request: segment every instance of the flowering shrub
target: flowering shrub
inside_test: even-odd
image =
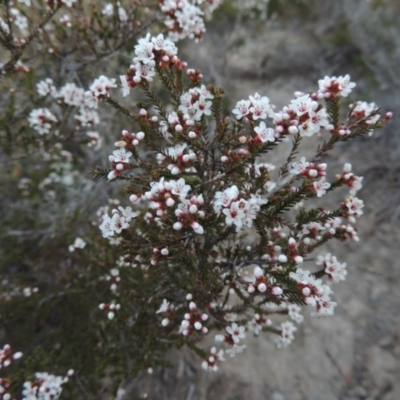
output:
[[[204,21],[220,3],[216,0],[157,1],[149,7],[148,2],[96,2],[90,5],[74,0],[44,1],[22,0],[0,4],[0,44],[7,50],[1,54],[4,115],[0,118],[2,155],[29,157],[6,176],[11,180],[16,174],[22,207],[10,210],[19,217],[17,227],[34,226],[27,240],[18,239],[27,232],[11,231],[16,240],[7,239],[6,249],[18,248],[29,270],[22,282],[5,268],[3,272],[0,318],[10,338],[14,332],[8,332],[20,314],[32,319],[34,328],[25,332],[30,348],[13,354],[7,344],[0,353],[0,368],[8,377],[0,377],[0,397],[8,400],[21,395],[26,399],[54,399],[67,391],[67,395],[97,398],[101,392],[114,397],[125,381],[143,370],[151,372],[155,366],[164,365],[167,350],[188,346],[200,356],[203,369],[215,372],[226,358],[235,356],[245,350],[245,335],[271,332],[279,348],[290,344],[303,317],[302,310],[307,306],[317,318],[334,314],[333,286],[346,279],[347,266],[330,253],[312,255],[330,239],[359,240],[354,224],[363,211],[363,202],[355,196],[362,185],[362,177],[355,175],[349,162],[334,176],[324,159],[335,145],[372,133],[390,120],[372,103],[354,102],[345,116],[342,103],[355,86],[349,76],[321,78],[314,93],[297,92],[289,105],[278,112],[268,97],[257,93],[237,102],[230,116],[223,115],[223,89],[204,84],[202,74],[180,59],[175,41],[187,38],[198,41],[205,32]],[[114,124],[108,123],[104,103],[112,107],[119,118],[107,117],[124,126],[106,167],[93,169],[95,175],[125,185],[126,196],[103,186],[98,192],[86,173],[113,133]],[[107,61],[135,43],[131,66],[108,79],[115,66]],[[325,196],[342,187],[350,193],[334,207],[324,208]],[[269,157],[278,145],[292,148],[280,165],[273,165]],[[303,140],[319,141],[313,157],[298,157]],[[41,217],[31,225],[27,207]],[[215,340],[210,348],[204,346],[206,336]],[[58,375],[39,371],[57,371]]]
[[[231,358],[245,349],[244,340],[249,331],[258,336],[262,331],[273,333],[278,347],[290,345],[297,329],[295,324],[303,322],[302,309],[307,306],[317,318],[332,315],[337,304],[333,300],[333,286],[347,278],[346,265],[329,253],[313,259],[312,254],[330,239],[359,240],[354,225],[363,212],[363,201],[355,197],[362,184],[362,178],[353,173],[351,164],[345,164],[342,171],[332,177],[324,158],[336,144],[371,134],[391,119],[391,113],[382,116],[379,107],[361,101],[351,104],[346,115],[342,117],[342,99],[348,97],[355,86],[349,76],[327,77],[318,81],[318,90],[312,93],[296,92],[289,105],[278,111],[268,97],[255,94],[248,99],[238,101],[230,119],[221,114],[223,89],[203,85],[201,74],[179,59],[174,44],[161,36],[153,37],[148,35],[135,46],[134,62],[127,75],[121,77],[122,93],[126,97],[132,89],[141,90],[147,100],[135,111],[130,110],[110,96],[116,80],[103,77],[97,78],[90,88],[91,95],[129,116],[137,127],[132,133],[124,130],[115,145],[116,149],[110,157],[111,169],[95,169],[95,175],[127,183],[125,204],[103,214],[99,227],[104,238],[118,242],[124,264],[113,267],[107,279],[112,282],[109,304],[101,303],[100,308],[107,311],[108,318],[134,325],[146,317],[149,338],[175,346],[187,345],[201,356],[203,369],[216,371],[227,353]],[[266,162],[269,154],[282,142],[292,141],[290,153],[279,167]],[[168,111],[149,85],[157,75],[175,105]],[[319,199],[342,187],[347,188],[348,195],[332,209],[326,209]],[[323,137],[311,158],[302,157],[296,161],[302,140],[314,140]],[[143,353],[145,367],[150,368],[159,363],[161,357],[150,345]],[[216,331],[215,344],[208,352],[199,346],[204,336]]]

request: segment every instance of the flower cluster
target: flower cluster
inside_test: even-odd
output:
[[[103,214],[102,223],[99,227],[102,232],[103,237],[106,238],[112,236],[116,233],[118,234],[122,232],[123,229],[127,229],[129,226],[131,221],[136,217],[138,213],[132,211],[131,207],[125,207],[119,206],[118,209],[113,209],[111,218],[107,213]]]
[[[210,351],[205,360],[201,364],[203,369],[209,372],[214,372],[218,371],[218,362],[225,361],[224,355],[224,351],[222,349],[218,350],[217,349],[216,347],[211,347]]]
[[[94,99],[92,100],[95,105],[97,100],[93,100],[95,99],[100,100],[105,98],[108,94],[111,89],[117,87],[116,83],[116,79],[110,79],[103,75],[102,75],[94,81],[90,87],[90,90],[86,92],[86,96],[89,98],[93,98]]]
[[[76,129],[91,127],[98,125],[100,121],[99,116],[96,110],[98,101],[94,93],[98,93],[96,89],[100,90],[101,83],[104,83],[104,77],[99,79],[92,85],[93,91],[86,92],[73,83],[67,83],[59,89],[55,87],[52,79],[48,78],[37,83],[37,92],[40,97],[46,97],[56,102],[61,105],[69,106],[76,110],[73,117],[76,122]],[[41,135],[51,133],[52,123],[58,122],[59,119],[47,108],[40,108],[31,111],[28,121],[31,127]],[[101,147],[101,140],[97,132],[88,132],[90,146],[95,145],[95,149]]]
[[[195,87],[180,96],[180,104],[178,108],[179,113],[174,111],[168,114],[167,119],[160,121],[160,130],[164,137],[168,138],[180,133],[187,134],[188,137],[192,139],[196,138],[201,133],[196,126],[196,122],[201,120],[203,116],[207,116],[211,115],[211,107],[214,96],[203,84],[199,87]],[[195,70],[187,69],[188,75],[194,82],[200,81],[201,74],[199,75]]]
[[[222,0],[161,0],[160,5],[161,11],[166,15],[166,19],[164,22],[168,29],[171,40],[176,41],[186,38],[200,40],[205,32],[205,27],[203,17],[204,13],[200,6],[202,6],[209,15],[215,10]]]
[[[324,271],[327,275],[330,281],[337,283],[346,279],[347,274],[346,263],[340,263],[335,256],[334,256],[329,253],[325,255],[319,255],[316,264],[324,267]]]
[[[351,93],[352,89],[356,86],[355,83],[350,81],[350,75],[345,75],[347,76],[333,77],[325,76],[324,79],[318,80],[319,88],[318,94],[321,98],[325,98],[330,100],[335,99],[339,97],[347,97]]]
[[[62,392],[62,385],[69,381],[69,378],[73,375],[74,371],[70,370],[65,377],[59,376],[47,373],[48,372],[39,372],[35,374],[35,380],[24,382],[23,396],[23,400],[55,400],[59,398]]]
[[[11,364],[13,360],[16,360],[22,357],[22,353],[20,352],[12,353],[11,346],[7,344],[6,345],[5,344],[1,350],[0,348],[0,369],[6,367],[7,367]]]
[[[294,339],[294,334],[297,330],[296,326],[290,321],[286,321],[286,322],[281,323],[280,327],[281,335],[278,339],[275,340],[276,343],[278,348],[280,348],[288,346]]]
[[[204,326],[205,320],[206,322],[209,316],[205,313],[200,313],[195,303],[192,300],[189,305],[189,312],[185,313],[184,318],[181,322],[179,331],[182,335],[187,336],[200,332],[205,334],[209,331],[206,326]],[[186,298],[192,298],[189,294]]]
[[[121,22],[126,22],[128,19],[128,15],[125,9],[121,6],[120,2],[117,2],[117,13],[118,17]],[[102,10],[102,14],[108,17],[112,17],[114,16],[115,8],[113,4],[111,3],[106,3],[103,9]]]
[[[180,104],[179,109],[184,115],[188,115],[190,117],[184,119],[188,120],[189,118],[195,121],[199,121],[204,115],[208,116],[211,115],[211,109],[212,103],[211,101],[214,97],[207,89],[203,84],[198,88],[194,88],[183,94],[180,98]]]
[[[185,144],[179,144],[173,147],[169,147],[165,149],[164,153],[157,153],[157,161],[159,165],[165,165],[171,172],[174,175],[184,172],[190,173],[191,172],[195,172],[195,168],[192,166],[194,161],[196,160],[196,154]]]
[[[362,185],[363,177],[360,177],[351,172],[352,168],[352,166],[350,163],[346,163],[343,168],[343,174],[341,175],[337,175],[336,178],[337,180],[346,185],[351,189],[349,193],[354,196],[362,187]]]
[[[250,228],[253,224],[253,220],[257,217],[257,213],[260,211],[260,207],[269,201],[265,198],[252,194],[251,193],[250,198],[246,199],[242,198],[237,186],[233,185],[222,192],[218,190],[215,194],[213,205],[215,213],[219,216],[221,212],[225,215],[225,225],[230,226],[235,225],[237,231],[246,226]]]
[[[261,96],[257,93],[253,96],[249,96],[249,100],[242,100],[238,102],[232,112],[236,115],[236,119],[241,120],[239,119],[246,118],[255,121],[259,119],[265,119],[269,117],[273,118],[275,106],[271,104],[269,98],[265,96]]]
[[[57,122],[57,118],[46,108],[40,108],[31,111],[28,121],[31,127],[35,130],[41,135],[49,133],[52,127],[51,122]]]
[[[120,272],[118,268],[112,268],[109,272],[109,274],[105,276],[105,280],[109,282],[110,284],[110,288],[111,292],[116,293],[118,288],[118,284],[121,280],[120,276]]]
[[[316,307],[316,316],[322,316],[333,315],[334,309],[337,304],[330,299],[330,294],[332,294],[331,288],[320,279],[316,279],[309,271],[298,268],[296,271],[289,274],[292,279],[296,281],[304,301],[307,305]]]
[[[120,76],[122,87],[122,92],[123,96],[127,96],[130,92],[130,90],[138,85],[142,82],[151,82],[156,74],[156,68],[166,69],[170,68],[183,69],[186,65],[181,62],[177,56],[177,47],[171,40],[164,38],[164,34],[160,34],[156,37],[152,37],[148,33],[146,37],[139,39],[138,43],[135,47],[135,56],[127,74]]]
[[[114,319],[116,312],[116,311],[120,310],[121,307],[120,304],[116,303],[108,303],[110,304],[105,303],[101,303],[100,305],[99,303],[99,309],[105,311],[107,314],[107,318],[110,320]]]
[[[23,286],[13,284],[7,280],[2,280],[2,290],[0,296],[0,302],[10,301],[16,298],[26,297],[30,297],[34,294],[38,293],[39,289],[37,287]]]
[[[249,293],[253,294],[257,290],[258,293],[270,293],[274,296],[280,297],[283,293],[282,289],[278,286],[272,284],[274,283],[269,279],[265,279],[263,271],[258,265],[254,270],[254,282],[250,283],[247,289]]]

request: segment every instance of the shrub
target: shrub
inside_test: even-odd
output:
[[[10,190],[4,215],[3,284],[1,319],[9,342],[25,356],[5,345],[0,352],[0,366],[9,378],[0,378],[0,395],[10,399],[22,390],[25,399],[59,398],[62,386],[67,396],[94,398],[105,394],[115,396],[122,383],[141,371],[168,364],[165,358],[166,351],[187,346],[199,355],[204,370],[216,371],[227,356],[233,357],[244,350],[246,334],[271,333],[280,348],[289,345],[302,318],[301,310],[307,306],[317,318],[333,314],[336,304],[332,299],[334,284],[345,280],[347,266],[330,253],[313,256],[329,239],[359,240],[354,224],[363,211],[363,202],[355,196],[363,182],[348,162],[334,176],[324,159],[337,144],[371,134],[391,119],[391,112],[384,115],[374,103],[353,102],[346,113],[342,108],[355,85],[348,76],[322,78],[315,93],[296,92],[289,105],[278,111],[268,97],[257,94],[237,102],[230,116],[223,115],[223,88],[204,85],[202,74],[179,59],[175,41],[188,37],[197,41],[205,31],[199,4],[212,12],[218,1],[183,1],[180,8],[173,8],[174,2],[162,1],[153,9],[140,1],[131,10],[121,2],[89,4],[72,0],[39,2],[23,0],[4,3],[0,23],[0,42],[8,51],[3,65],[1,134],[3,159],[9,162],[9,170],[0,177]],[[106,184],[95,185],[84,172],[104,158],[102,142],[107,146],[116,128],[122,131],[109,158],[110,165],[92,169],[93,175],[113,182],[115,189]],[[278,166],[271,164],[269,156],[286,142],[291,151]],[[123,73],[123,49],[137,42],[131,66]],[[314,157],[301,157],[301,143],[307,139],[316,142]],[[327,195],[342,188],[350,193],[328,209]],[[161,30],[160,15],[170,34],[151,34]],[[213,335],[215,344],[205,348],[204,337]],[[120,79],[108,78],[114,69],[120,71]],[[114,94],[119,86],[123,97]],[[14,338],[16,326],[22,331]],[[68,13],[57,18],[60,10]]]

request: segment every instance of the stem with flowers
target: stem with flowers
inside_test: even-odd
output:
[[[133,284],[115,284],[106,303],[100,305],[110,318],[123,324],[134,315],[132,325],[140,323],[150,339],[141,353],[144,368],[150,370],[162,360],[165,349],[185,345],[195,350],[202,359],[203,369],[215,371],[227,355],[233,357],[244,350],[246,334],[273,333],[277,346],[284,347],[291,343],[298,324],[303,321],[302,309],[309,308],[316,318],[332,315],[337,304],[332,299],[334,285],[346,279],[347,266],[330,253],[314,255],[315,251],[331,239],[359,241],[354,224],[362,214],[364,203],[355,196],[362,185],[362,178],[353,173],[351,164],[347,163],[333,178],[323,158],[339,143],[370,135],[390,121],[391,113],[383,115],[374,103],[354,102],[346,116],[342,117],[343,99],[349,96],[355,86],[348,76],[326,77],[318,82],[318,90],[312,93],[296,92],[289,105],[278,111],[268,97],[256,94],[238,102],[232,112],[234,118],[224,117],[221,105],[223,90],[203,83],[203,76],[180,59],[174,43],[160,35],[154,38],[149,34],[136,45],[133,63],[126,74],[120,77],[123,97],[129,96],[131,90],[141,91],[146,99],[137,110],[128,112],[138,125],[133,133],[125,129],[115,145],[116,149],[110,157],[111,169],[94,169],[94,175],[113,181],[126,183],[126,207],[121,206],[103,215],[100,229],[104,238],[111,240],[119,239],[119,249],[126,264],[113,273],[116,277],[122,274]],[[110,97],[111,90],[117,87],[116,80],[102,76],[94,82],[86,94],[93,104],[104,102],[125,113],[125,107]],[[290,139],[293,148],[280,167],[267,162],[270,153]],[[325,138],[323,144],[316,146],[314,157],[298,157],[301,142],[319,137]],[[341,188],[348,189],[348,194],[331,211],[322,206],[325,196]],[[164,102],[151,90],[152,80],[158,76],[173,105],[168,112]],[[214,334],[215,345],[210,350],[200,349],[204,336]],[[157,350],[157,342],[167,344],[161,352]]]

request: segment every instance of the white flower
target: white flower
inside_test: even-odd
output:
[[[300,161],[291,163],[289,170],[289,173],[295,175],[304,174],[307,170],[309,166],[309,162],[306,161],[305,157],[301,157]]]
[[[126,219],[117,213],[114,213],[111,218],[111,222],[110,226],[113,231],[118,234],[122,232],[122,230],[127,229],[129,226],[129,224]]]
[[[153,78],[156,74],[156,72],[153,64],[150,61],[146,64],[139,63],[134,65],[135,71],[135,77],[139,83],[142,79],[142,78],[149,82],[153,81]]]
[[[136,217],[139,213],[140,212],[133,212],[131,207],[127,207],[125,208],[121,206],[119,206],[118,209],[121,214],[121,215],[127,223],[131,222],[132,219]],[[112,211],[115,213],[118,211],[116,210]]]
[[[87,106],[86,102],[87,100],[85,97],[85,91],[81,88],[77,87],[74,83],[66,83],[59,91],[58,96],[64,103],[68,105],[80,107]],[[96,98],[96,108],[98,101]],[[92,96],[91,92],[88,93]],[[88,107],[91,108],[93,107]]]
[[[241,354],[244,350],[246,347],[246,345],[239,345],[235,343],[231,348],[226,350],[225,352],[232,358],[236,356],[237,354]]]
[[[325,296],[323,297],[317,301],[316,312],[311,314],[313,316],[321,317],[330,316],[334,314],[334,308],[336,307],[337,303],[330,300],[329,296]]]
[[[235,344],[239,343],[240,339],[244,339],[246,335],[245,333],[246,329],[244,326],[238,326],[237,323],[233,322],[231,326],[226,327],[227,334],[228,333],[231,337]]]
[[[315,181],[313,184],[314,189],[317,195],[317,197],[321,197],[326,194],[326,190],[330,188],[330,183],[326,181],[325,177],[321,177],[319,181]]]
[[[57,122],[57,118],[46,108],[41,108],[30,111],[32,112],[29,115],[28,121],[31,127],[37,131],[41,135],[49,133],[51,128],[51,122]]]
[[[259,315],[255,315],[252,319],[252,320],[247,323],[247,328],[251,331],[256,335],[258,336],[262,330],[262,326],[263,325],[259,324],[260,320]]]
[[[177,181],[173,180],[166,182],[166,188],[171,191],[171,193],[178,196],[181,200],[185,199],[191,189],[190,185],[185,184],[185,179],[181,178]]]
[[[114,231],[112,228],[112,223],[111,219],[108,214],[104,214],[102,218],[102,223],[99,227],[102,232],[102,236],[105,238],[109,237],[114,235]]]
[[[110,162],[117,163],[127,163],[129,162],[129,158],[132,156],[132,152],[124,150],[126,149],[124,148],[120,148],[120,149],[113,151],[113,155],[110,155],[109,158]]]
[[[235,107],[232,112],[234,114],[236,114],[236,119],[240,120],[242,118],[246,116],[250,113],[250,108],[251,104],[250,100],[242,100],[238,102],[237,103]]]
[[[236,185],[234,185],[229,188],[226,189],[222,192],[218,191],[215,193],[214,200],[214,208],[215,212],[219,215],[221,211],[222,207],[229,207],[231,203],[237,199],[239,195],[239,190]]]
[[[226,215],[225,222],[227,226],[235,225],[238,231],[243,225],[246,217],[246,213],[249,207],[249,203],[243,199],[238,200],[240,201],[232,202],[229,208],[223,209],[223,213]]]
[[[263,143],[268,142],[266,141],[273,142],[275,141],[275,131],[271,128],[267,128],[265,123],[266,122],[262,121],[259,126],[255,127],[254,130],[258,135],[258,136]]]
[[[174,308],[173,307],[166,299],[163,299],[163,301],[160,307],[156,312],[157,313],[164,313]]]

